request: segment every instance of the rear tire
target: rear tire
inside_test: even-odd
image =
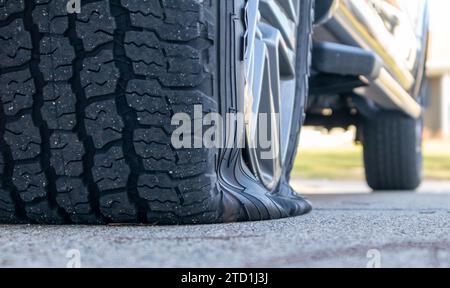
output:
[[[364,126],[364,136],[363,140],[364,148],[364,157],[366,176],[368,184],[373,190],[380,191],[392,190],[393,191],[412,191],[418,188],[421,183],[422,179],[422,119],[414,119],[399,112],[387,111],[383,111],[372,119],[367,119]]]

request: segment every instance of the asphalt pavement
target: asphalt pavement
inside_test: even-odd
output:
[[[55,227],[33,226],[0,226],[0,267],[221,267],[424,267],[450,267],[450,182],[427,183],[418,193],[392,193],[370,194],[364,185],[350,182],[302,182],[294,184],[303,189],[314,204],[315,210],[307,216],[265,222],[199,226],[163,227],[135,226],[107,226],[103,227],[71,226]]]

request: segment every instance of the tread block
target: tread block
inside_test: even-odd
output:
[[[31,115],[25,115],[16,121],[12,122],[6,124],[4,138],[6,142],[11,148],[12,156],[14,160],[21,160],[30,159],[35,157],[39,155],[41,151],[40,145],[42,144],[39,130],[36,126],[35,128]]]
[[[25,5],[24,1],[26,0],[2,0],[4,1],[0,1],[0,21],[6,20],[10,15],[15,14],[13,13],[23,12],[25,8]]]
[[[41,198],[46,197],[47,193],[46,194],[47,181],[43,169],[39,163],[30,164],[16,165],[14,168],[13,176],[12,180],[17,189],[22,200],[26,202],[31,202],[37,199]]]
[[[132,80],[128,82],[126,90],[126,95],[128,106],[134,110],[137,114],[139,123],[145,125],[150,125],[162,127],[168,127],[172,128],[170,118],[170,112],[167,101],[164,97],[164,94],[156,80]],[[168,130],[172,132],[172,129]]]
[[[46,36],[41,40],[40,47],[41,60],[39,66],[42,73],[45,81],[66,81],[70,79],[73,75],[73,70],[72,63],[75,58],[75,54],[74,49],[71,45],[68,38],[64,38],[50,37]]]
[[[146,31],[142,32],[133,31],[126,33],[125,44],[126,55],[131,59],[135,73],[141,75],[152,78],[157,78],[165,87],[196,87],[203,81],[207,75],[203,70],[200,51],[187,45],[161,43],[153,32]]]
[[[16,115],[20,110],[31,108],[33,104],[33,96],[36,91],[34,82],[30,72],[28,69],[20,71],[13,72],[0,75],[0,87],[2,87],[1,99],[3,104],[3,108],[5,115],[10,116]]]
[[[121,0],[121,3],[123,7],[127,8],[130,12],[135,13],[140,13],[144,15],[153,15],[158,18],[163,18],[164,14],[159,0]]]
[[[71,130],[76,126],[76,97],[69,84],[59,83],[49,83],[44,87],[43,92],[44,103],[41,109],[42,116],[50,129]]]
[[[201,37],[202,33],[201,25],[202,21],[200,13],[201,5],[198,1],[191,1],[182,2],[178,1],[163,1],[164,15],[158,14],[158,5],[156,6],[155,12],[143,13],[141,11],[147,3],[142,2],[140,5],[135,4],[131,5],[123,5],[130,10],[132,25],[148,29],[157,33],[159,38],[166,41],[182,41],[187,42]]]
[[[75,134],[71,133],[61,133],[57,132],[50,137],[51,158],[50,161],[52,166],[55,170],[56,174],[62,176],[69,176],[73,177],[80,176],[83,172],[83,167],[82,160],[85,153],[84,147]]]
[[[65,223],[64,219],[59,215],[58,211],[49,204],[48,201],[44,200],[41,202],[27,206],[25,208],[28,217],[36,222],[40,224],[48,224],[59,225]]]
[[[82,13],[77,16],[77,28],[76,28],[78,37],[83,40],[84,50],[91,51],[101,45],[111,41],[114,39],[113,35],[116,28],[115,19],[111,16],[109,4],[109,1],[102,1],[100,2],[96,2],[83,5],[81,9]]]
[[[139,129],[134,132],[134,146],[137,154],[144,159],[144,163],[145,169],[152,170],[158,170],[160,169],[164,171],[168,169],[172,169],[174,168],[172,164],[175,160],[175,154],[170,144],[170,140],[162,130],[156,128],[154,129]],[[147,166],[146,162],[151,160],[152,158],[158,162],[158,167]]]
[[[21,65],[31,60],[31,54],[32,46],[31,37],[29,33],[25,29],[24,23],[22,19],[16,19],[7,26],[0,28],[0,60],[0,68],[12,67]]]
[[[179,203],[180,201],[179,197],[175,190],[172,186],[167,187],[161,186],[165,184],[163,183],[161,184],[156,175],[141,175],[138,181],[138,192],[141,198],[145,199],[151,202],[158,201],[162,202],[166,202]]]
[[[36,4],[32,14],[34,23],[38,26],[39,31],[42,33],[63,34],[68,28],[68,22],[67,1],[55,0],[34,0]]]
[[[74,223],[84,223],[93,224],[100,223],[96,216],[93,212],[90,201],[89,196],[89,192],[84,184],[81,179],[75,178],[63,177],[59,177],[56,182],[56,188],[58,192],[56,199],[58,205],[62,207],[69,215],[71,219]]]
[[[100,209],[103,214],[114,222],[126,223],[129,222],[136,222],[137,212],[135,206],[130,203],[127,193],[123,192],[124,193],[117,193],[113,195],[105,195],[100,198]]]
[[[96,102],[86,108],[86,115],[85,124],[87,132],[93,139],[95,147],[98,149],[102,148],[113,141],[121,139],[124,126],[122,119],[118,113],[116,108],[116,104],[114,100],[108,100],[106,101]]]
[[[81,82],[87,98],[92,98],[96,96],[100,96],[110,94],[115,92],[118,80],[120,76],[119,69],[115,66],[113,52],[110,50],[103,50],[98,56],[85,59],[83,63],[83,70],[81,73]]]
[[[126,162],[123,151],[121,147],[113,147],[105,153],[97,154],[94,159],[94,166],[92,169],[94,180],[101,191],[114,190],[119,189],[123,189],[127,188],[128,178],[131,172],[129,167]]]

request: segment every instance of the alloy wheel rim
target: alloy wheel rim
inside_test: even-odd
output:
[[[266,188],[272,191],[277,187],[282,175],[282,167],[286,162],[295,109],[296,85],[296,63],[297,31],[299,19],[300,0],[248,0],[245,9],[246,32],[245,39],[245,54],[244,58],[245,66],[246,85],[244,103],[247,149],[251,170]]]

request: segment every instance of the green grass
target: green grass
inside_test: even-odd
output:
[[[335,149],[300,149],[294,167],[293,174],[293,178],[314,179],[343,180],[364,180],[364,172],[362,156],[362,148],[359,146],[348,147]],[[429,149],[425,149],[424,163],[425,169],[425,178],[431,180],[450,180],[450,149],[441,149],[444,151],[438,151]]]

